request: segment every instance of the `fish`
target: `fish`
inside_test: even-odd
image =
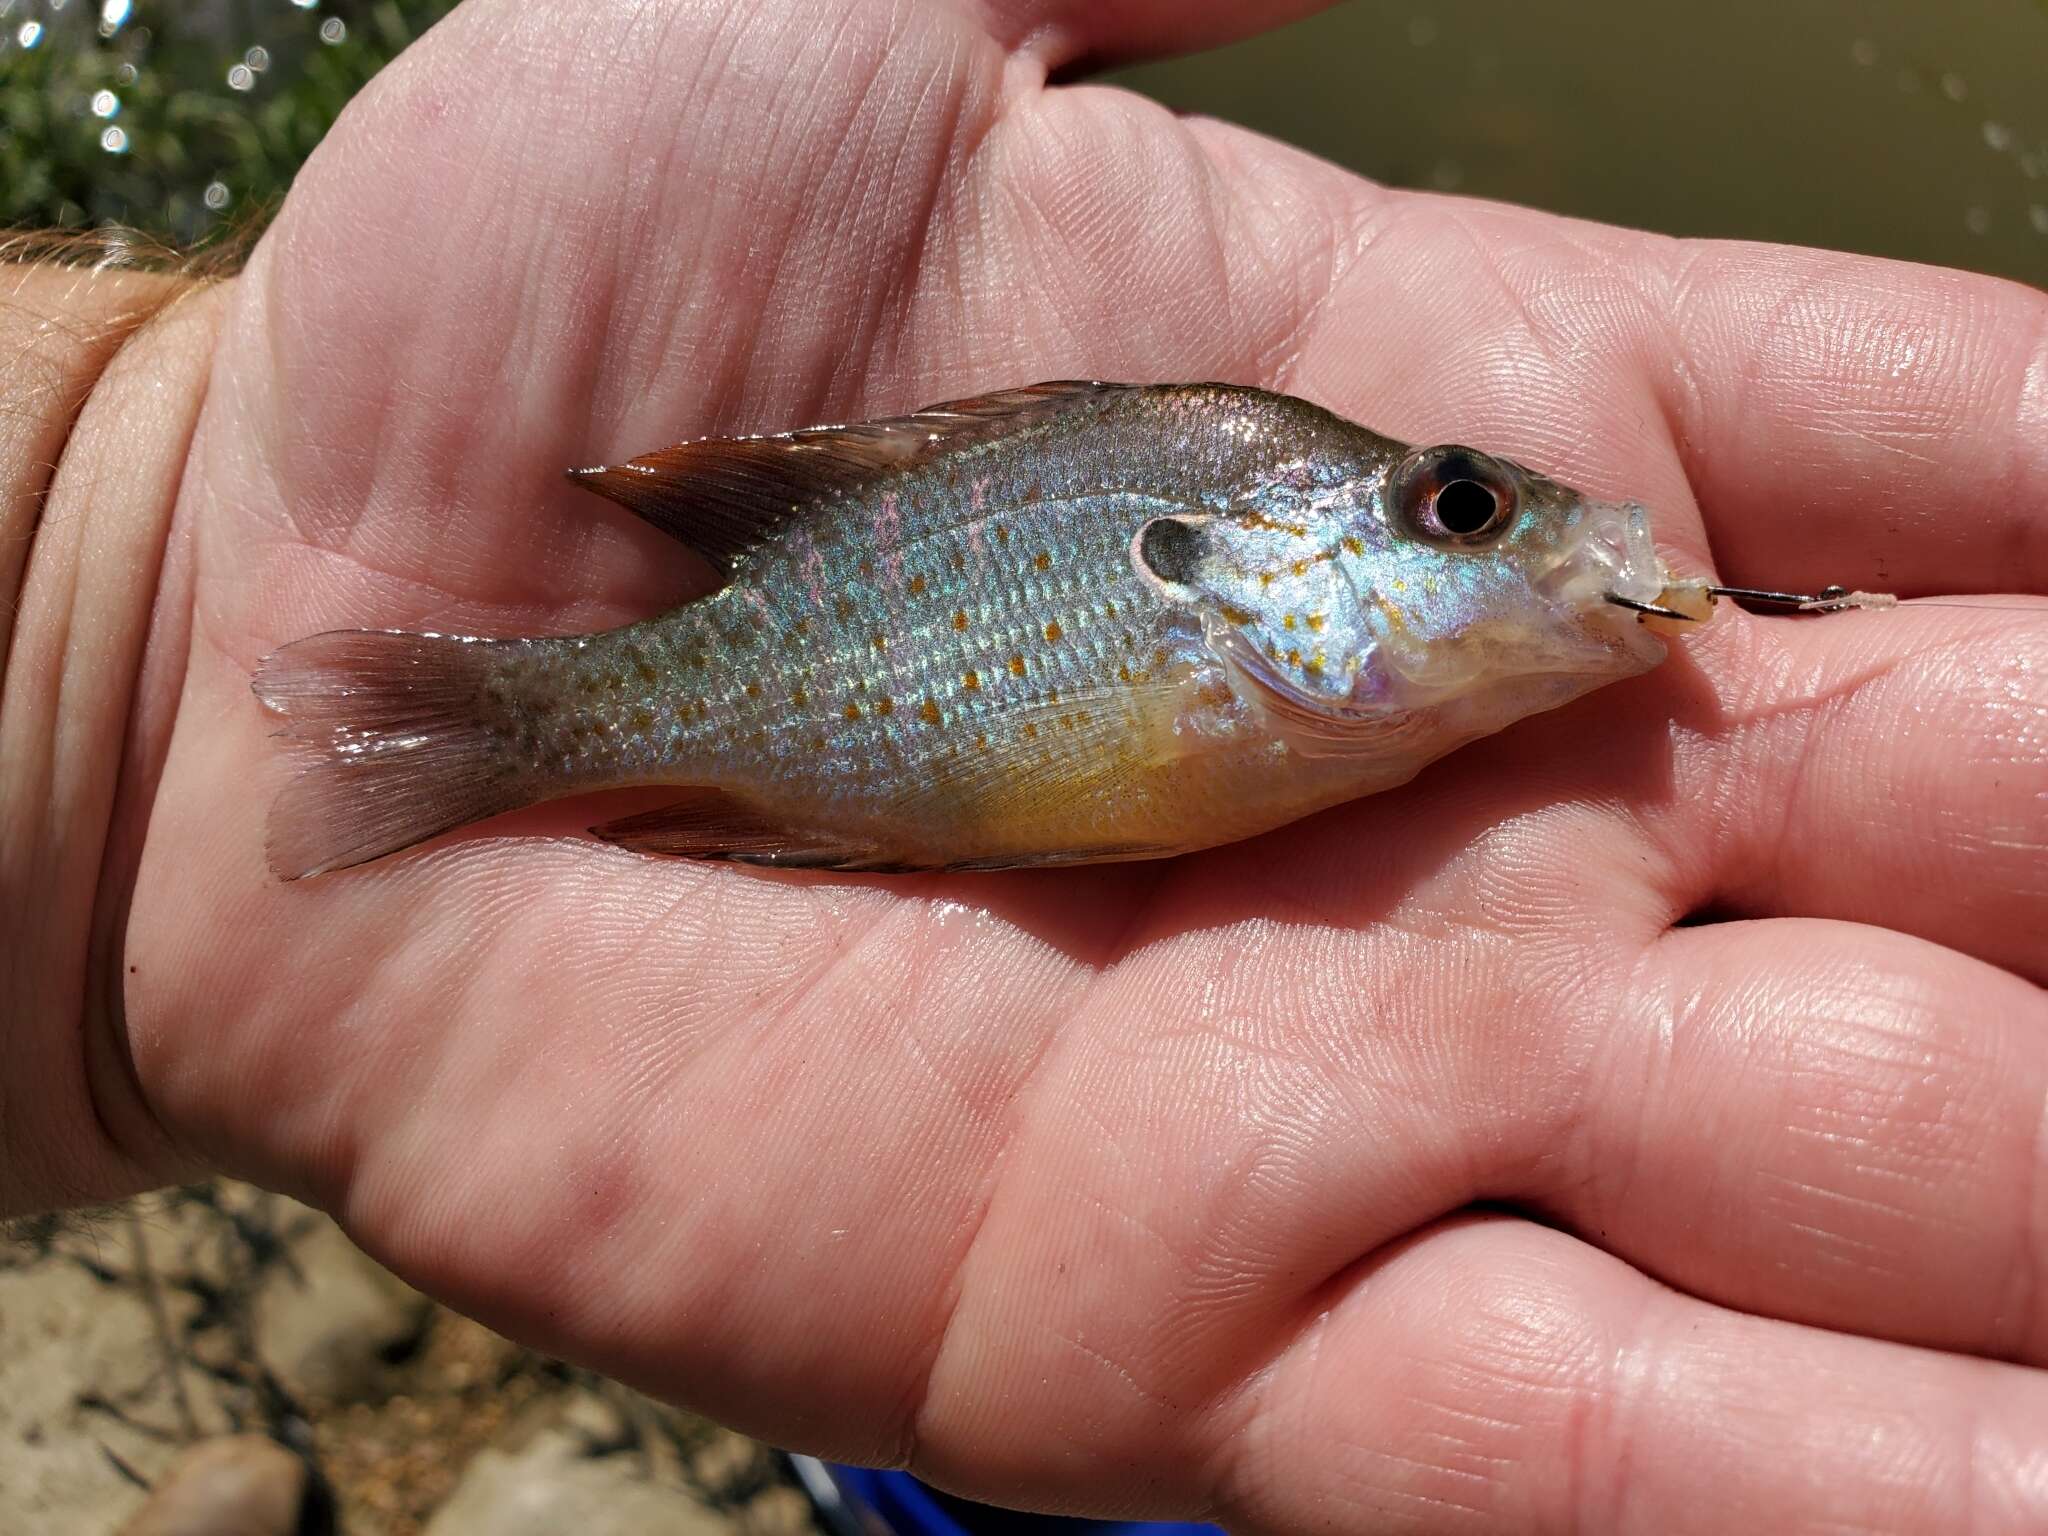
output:
[[[1509,459],[1457,444],[1407,446],[1302,399],[1239,385],[1056,381],[950,401],[904,415],[758,436],[704,438],[568,476],[704,556],[724,584],[670,612],[597,634],[502,638],[365,629],[328,632],[285,645],[260,661],[251,682],[294,762],[269,818],[266,856],[283,881],[357,867],[517,808],[596,791],[667,787],[672,802],[591,828],[598,839],[639,853],[775,867],[888,873],[1051,866],[1162,858],[1232,843],[1407,781],[1446,752],[1662,662],[1668,637],[1703,621],[1723,588],[1678,581],[1659,559],[1644,505],[1593,499]]]

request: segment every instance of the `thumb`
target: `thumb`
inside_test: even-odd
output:
[[[1068,74],[1153,57],[1197,51],[1273,29],[1330,6],[1335,0],[1112,0],[972,0],[990,33],[1012,51],[1037,58],[1051,74]]]

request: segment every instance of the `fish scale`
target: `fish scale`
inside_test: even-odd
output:
[[[599,635],[517,641],[349,632],[286,646],[259,669],[257,691],[284,720],[301,769],[272,816],[272,863],[290,876],[360,862],[503,809],[580,791],[668,784],[676,805],[598,828],[607,839],[647,851],[798,866],[883,869],[992,866],[1156,856],[1233,840],[1405,779],[1456,744],[1658,660],[1663,645],[1608,599],[1652,600],[1663,583],[1640,508],[1608,506],[1468,448],[1413,450],[1296,399],[1238,387],[1069,384],[1002,392],[901,417],[759,438],[703,440],[575,476],[710,557],[728,577],[720,591],[659,617]],[[1492,516],[1482,535],[1430,520],[1452,493]]]

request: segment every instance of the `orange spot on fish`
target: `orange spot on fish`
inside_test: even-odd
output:
[[[993,529],[998,542],[1005,543],[1009,540],[1009,531],[1005,525],[996,524]]]
[[[792,690],[791,701],[793,706],[800,709],[806,707],[808,703],[807,691],[800,686]]]
[[[887,638],[882,632],[876,632],[871,637],[871,643],[877,651],[887,650]]]
[[[859,563],[859,572],[864,577],[872,578],[876,572],[871,558],[863,558]]]
[[[927,697],[920,707],[919,714],[921,720],[928,725],[937,726],[942,723],[942,715],[935,701]]]
[[[634,728],[643,732],[652,728],[655,721],[651,711],[645,708],[639,708],[634,711],[631,717],[631,722]]]
[[[1255,616],[1251,611],[1231,604],[1224,604],[1221,609],[1227,621],[1233,624],[1240,625],[1251,623]]]
[[[855,606],[851,599],[842,596],[837,600],[836,607],[837,616],[842,620],[851,618],[855,610]]]
[[[746,695],[750,698],[760,698],[762,690],[758,682],[748,682],[745,687]]]
[[[895,710],[892,698],[884,697],[876,704],[876,711],[878,715],[885,717],[891,716]]]
[[[1297,626],[1297,620],[1296,615],[1290,613],[1283,616],[1283,626],[1286,630],[1293,631]]]
[[[1267,531],[1283,532],[1299,537],[1306,535],[1307,529],[1302,525],[1280,521],[1258,512],[1254,511],[1244,514],[1242,519],[1246,527]]]
[[[1049,571],[1051,564],[1051,558],[1049,552],[1041,552],[1034,557],[1034,568],[1041,572]]]
[[[1306,575],[1308,568],[1308,561],[1298,560],[1292,563],[1291,569],[1294,576],[1301,577]]]
[[[923,575],[912,577],[907,589],[909,595],[914,597],[922,595],[926,589],[926,581]]]
[[[1044,636],[1048,643],[1056,643],[1062,638],[1063,630],[1057,621],[1051,621],[1044,626]]]
[[[857,702],[849,702],[844,709],[845,718],[851,721],[859,721],[862,717],[862,712]]]
[[[1354,536],[1346,536],[1342,541],[1343,547],[1347,553],[1357,556],[1364,554],[1364,548],[1362,542]]]
[[[1028,739],[1035,739],[1038,733],[1038,728],[1036,724],[1032,722],[1025,722],[1023,729],[1023,734]]]
[[[1326,619],[1324,615],[1319,613],[1307,615],[1307,626],[1312,633],[1321,633],[1325,627]]]
[[[1301,655],[1298,649],[1294,648],[1290,648],[1286,654],[1287,661],[1292,665],[1298,666],[1301,665]]]
[[[1017,654],[1011,657],[1008,664],[1009,670],[1015,676],[1022,678],[1026,672],[1026,661],[1023,655]]]
[[[1260,574],[1260,584],[1262,588],[1269,588],[1274,580],[1274,573],[1270,571],[1262,571]]]
[[[971,670],[964,674],[962,681],[965,688],[971,691],[977,690],[981,687],[978,672]]]
[[[956,631],[965,631],[969,626],[969,619],[965,609],[959,609],[953,617],[953,626]]]

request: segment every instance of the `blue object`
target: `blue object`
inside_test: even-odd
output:
[[[829,1524],[842,1536],[878,1536],[877,1525],[889,1536],[1225,1536],[1218,1526],[1191,1522],[1106,1521],[1016,1512],[974,1503],[931,1489],[907,1473],[827,1464],[808,1457],[792,1457],[796,1472]]]

